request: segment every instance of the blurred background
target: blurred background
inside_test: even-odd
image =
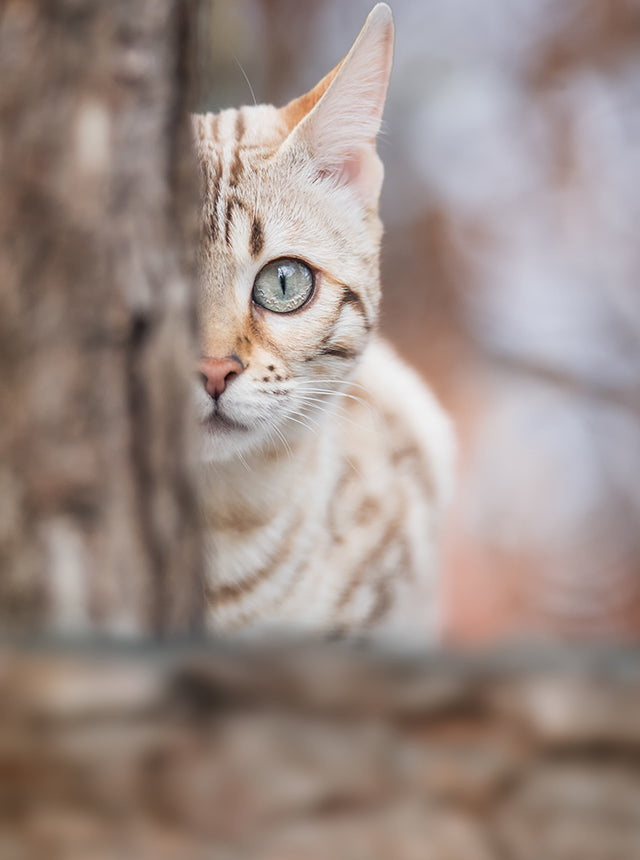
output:
[[[382,328],[399,352],[423,373],[454,417],[460,444],[458,491],[446,533],[445,572],[449,640],[469,644],[507,636],[638,640],[640,629],[640,241],[640,0],[395,0],[396,54],[379,150],[387,170],[381,212],[386,229],[382,258],[384,294]],[[253,101],[282,104],[312,87],[347,52],[373,4],[372,0],[214,0],[199,35],[214,64],[203,78],[201,109],[214,110]]]
[[[429,381],[454,417],[460,442],[459,486],[447,528],[444,565],[449,643],[472,645],[474,654],[381,655],[332,643],[188,643],[201,611],[200,548],[183,452],[192,450],[182,357],[189,353],[189,235],[196,236],[192,152],[180,110],[190,97],[191,0],[0,1],[0,860],[187,860],[191,858],[429,860],[639,860],[640,850],[640,663],[637,649],[588,647],[584,640],[639,640],[640,616],[640,253],[634,229],[640,222],[640,0],[392,0],[397,29],[396,60],[379,148],[388,172],[383,197],[383,332]],[[348,51],[374,0],[203,0],[199,27],[202,109],[259,101],[282,103],[312,87]],[[516,638],[578,638],[574,648],[511,647]],[[479,644],[508,639],[483,657]],[[157,640],[130,639],[139,629]]]

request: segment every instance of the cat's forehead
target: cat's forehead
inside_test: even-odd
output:
[[[192,117],[194,133],[198,147],[201,151],[212,149],[223,150],[234,147],[267,149],[279,146],[285,138],[289,130],[281,111],[270,105],[258,105],[236,109],[229,109],[216,113],[197,114]]]

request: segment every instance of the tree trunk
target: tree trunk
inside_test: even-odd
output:
[[[195,181],[192,172],[186,109],[190,95],[191,7],[187,0],[58,0],[52,3],[6,0],[0,4],[0,621],[3,629],[126,632],[186,631],[198,625],[201,617],[200,545],[189,458],[192,447],[188,393],[188,364],[194,353],[192,276],[195,241]]]

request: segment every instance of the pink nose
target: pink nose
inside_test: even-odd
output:
[[[202,377],[205,390],[212,398],[217,400],[227,387],[229,383],[243,372],[244,368],[241,362],[237,359],[233,357],[218,359],[206,357],[202,359],[198,362],[198,370]]]

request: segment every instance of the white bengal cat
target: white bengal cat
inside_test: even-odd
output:
[[[201,273],[199,316],[201,352],[197,395],[203,438],[201,490],[210,552],[207,587],[210,629],[221,632],[272,629],[334,633],[415,636],[429,642],[437,640],[441,624],[441,597],[438,570],[438,534],[453,475],[453,436],[448,419],[428,389],[375,333],[380,296],[379,254],[382,231],[377,208],[384,170],[375,149],[392,61],[393,25],[389,7],[378,3],[346,58],[311,91],[280,109],[264,105],[193,117],[198,156],[203,178]]]

